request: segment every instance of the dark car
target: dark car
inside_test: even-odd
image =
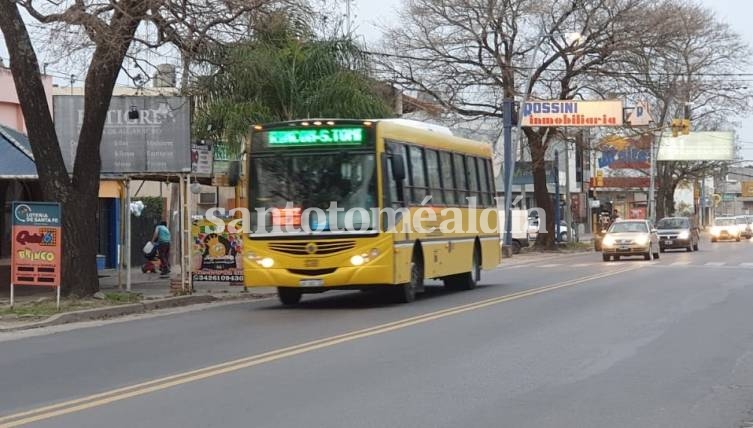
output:
[[[686,249],[688,252],[697,251],[700,239],[699,230],[689,217],[666,217],[657,222],[656,227],[659,237],[660,250],[663,252],[668,249]]]

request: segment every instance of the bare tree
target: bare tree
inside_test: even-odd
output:
[[[590,98],[596,93],[585,84],[587,75],[597,69],[607,67],[616,53],[628,49],[640,34],[651,29],[642,23],[651,2],[644,0],[592,0],[574,1],[552,0],[539,1],[521,0],[409,0],[398,24],[387,32],[385,46],[381,54],[385,75],[404,87],[429,94],[449,110],[465,116],[502,118],[502,100],[506,98],[559,99]],[[547,212],[547,234],[539,234],[538,243],[545,246],[553,245],[554,218],[552,201],[548,191],[544,158],[555,133],[550,128],[531,128],[524,128],[532,161],[536,204]],[[569,40],[566,33],[582,34],[577,41]],[[527,65],[535,54],[538,59],[529,70]]]
[[[272,2],[261,0],[232,0],[197,2],[162,0],[70,0],[64,1],[0,0],[0,25],[10,56],[10,65],[24,117],[29,126],[29,137],[45,199],[59,201],[63,204],[65,236],[63,247],[63,292],[81,296],[90,295],[99,289],[95,260],[96,252],[91,240],[97,219],[99,179],[101,166],[100,143],[113,89],[125,60],[136,44],[152,49],[171,44],[187,57],[199,54],[212,46],[248,31],[251,17]],[[42,83],[40,67],[33,40],[22,12],[41,25],[77,32],[87,37],[79,45],[80,49],[90,49],[85,85],[85,109],[73,169],[69,174],[65,167]]]
[[[731,120],[750,110],[753,91],[734,76],[749,70],[751,49],[727,24],[722,22],[707,8],[693,1],[669,0],[656,5],[651,14],[646,17],[654,31],[644,34],[633,48],[620,53],[620,58],[594,76],[601,82],[593,84],[609,91],[635,94],[639,97],[647,97],[653,106],[656,131],[666,131],[673,118],[684,118],[687,107],[694,131],[731,130],[737,125]],[[674,213],[674,192],[679,183],[695,180],[717,171],[723,166],[723,162],[705,161],[698,162],[664,161],[657,163],[657,219]]]

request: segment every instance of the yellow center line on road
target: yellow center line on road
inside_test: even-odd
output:
[[[591,275],[463,305],[453,307],[371,327],[275,350],[161,378],[80,398],[5,416],[0,418],[0,428],[16,427],[105,405],[177,386],[228,373],[352,341],[397,330],[416,325],[515,300],[565,288],[639,269],[646,265],[638,265]]]

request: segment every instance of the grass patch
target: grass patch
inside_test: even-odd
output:
[[[106,292],[103,299],[85,298],[87,299],[67,298],[62,298],[59,311],[57,308],[56,303],[54,298],[44,298],[33,300],[27,300],[19,299],[13,309],[6,305],[0,307],[0,317],[10,319],[34,319],[45,318],[59,313],[110,306],[114,306],[133,303],[139,303],[142,299],[142,295],[137,293],[117,292]]]
[[[141,294],[137,293],[119,292],[109,292],[105,294],[105,301],[115,304],[121,304],[136,303],[140,302],[143,298]]]

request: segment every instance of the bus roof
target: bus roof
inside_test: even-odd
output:
[[[385,119],[355,119],[313,118],[255,125],[255,130],[272,129],[290,126],[318,123],[325,124],[348,124],[352,125],[368,123],[376,125],[378,136],[387,139],[392,139],[404,142],[409,142],[421,146],[460,152],[480,156],[489,157],[493,154],[491,144],[455,136],[449,128],[442,126],[418,121],[395,118]]]
[[[452,135],[451,131],[447,128],[443,132],[439,126],[438,129],[433,129],[429,126],[425,127],[418,126],[414,123],[407,123],[389,119],[377,121],[378,125],[378,135],[385,139],[391,139],[409,142],[421,146],[451,151],[455,151],[478,156],[489,157],[492,155],[492,145],[487,143],[468,139]]]

